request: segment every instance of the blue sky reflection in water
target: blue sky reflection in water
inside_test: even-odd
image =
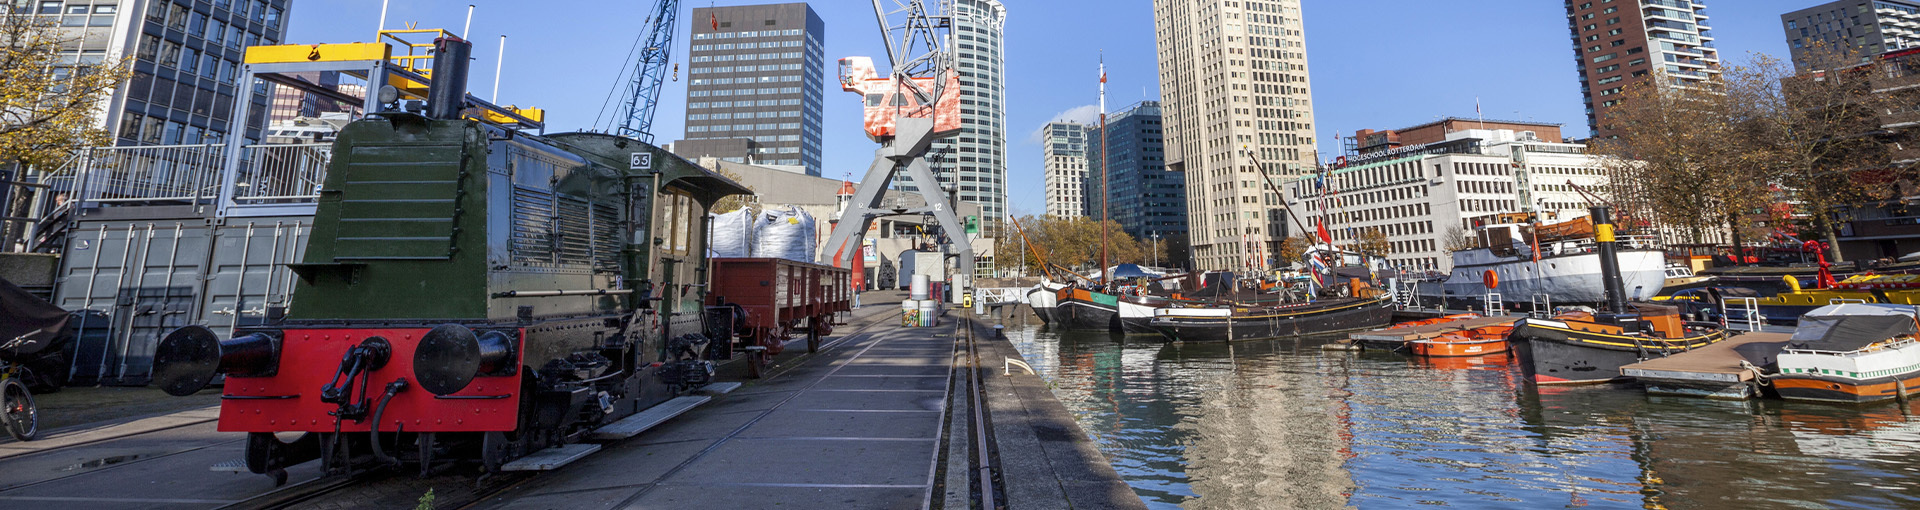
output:
[[[1635,387],[1536,390],[1522,383],[1517,368],[1500,358],[1427,361],[1390,353],[1322,352],[1323,339],[1168,345],[1144,336],[1121,342],[1105,334],[1059,333],[1011,325],[1009,335],[1137,492],[1155,508],[1397,508],[1424,505],[1477,508],[1885,508],[1920,507],[1920,417],[1905,416],[1897,404],[1859,408],[1769,401],[1729,402],[1646,396]]]

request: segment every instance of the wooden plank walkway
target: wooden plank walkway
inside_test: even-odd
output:
[[[1705,397],[1715,399],[1743,400],[1757,396],[1753,372],[1742,367],[1742,361],[1756,367],[1774,363],[1774,358],[1790,339],[1791,333],[1762,333],[1739,334],[1724,341],[1690,351],[1623,366],[1620,370],[1623,376],[1634,378],[1644,384],[1648,394]]]

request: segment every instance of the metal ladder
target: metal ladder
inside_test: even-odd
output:
[[[1553,312],[1553,307],[1551,303],[1551,294],[1535,293],[1530,300],[1531,310],[1528,316],[1539,318],[1546,318],[1551,316]]]
[[[1736,315],[1747,323],[1747,331],[1752,332],[1758,331],[1766,324],[1766,319],[1760,312],[1758,305],[1758,298],[1746,297],[1744,298],[1734,298],[1727,301],[1727,308],[1724,315],[1728,321],[1732,321]]]
[[[1501,293],[1491,291],[1485,294],[1485,300],[1487,316],[1503,316],[1507,315]]]
[[[1418,288],[1418,281],[1397,281],[1395,301],[1398,307],[1405,310],[1420,310],[1424,308],[1420,303],[1417,296]]]

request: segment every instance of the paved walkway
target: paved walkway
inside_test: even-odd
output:
[[[869,302],[849,327],[871,324],[786,367],[776,367],[772,375],[632,439],[613,444],[593,456],[492,499],[481,507],[522,509],[663,508],[921,508],[934,490],[935,463],[940,449],[943,412],[955,359],[955,320],[931,329],[900,328],[896,308]]]

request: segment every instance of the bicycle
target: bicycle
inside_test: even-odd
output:
[[[32,395],[27,386],[23,381],[28,373],[26,368],[16,363],[0,361],[0,423],[9,435],[20,442],[34,439],[38,432],[37,409]]]

